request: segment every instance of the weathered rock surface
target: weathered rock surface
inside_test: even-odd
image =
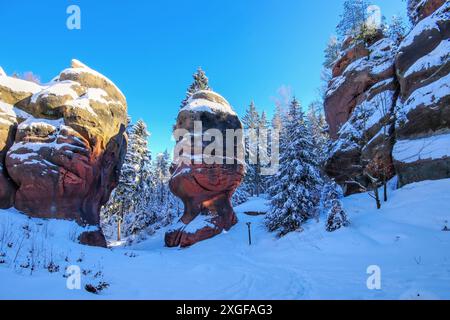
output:
[[[184,129],[193,135],[196,124],[201,123],[202,127],[200,133],[204,139],[209,129],[217,129],[223,136],[222,146],[223,150],[223,156],[216,153],[215,156],[223,160],[223,164],[217,163],[206,164],[205,158],[197,164],[199,157],[212,141],[201,141],[200,154],[193,150],[184,155],[184,161],[177,161],[172,168],[172,177],[170,183],[171,191],[183,201],[185,207],[184,214],[177,226],[167,233],[165,239],[167,246],[172,247],[180,246],[186,247],[219,234],[224,230],[228,230],[238,222],[231,204],[231,198],[234,192],[241,182],[244,174],[244,167],[237,157],[231,158],[231,163],[227,162],[226,154],[226,129],[242,129],[242,124],[227,101],[219,95],[211,91],[200,91],[193,95],[186,107],[180,111],[175,129]],[[234,156],[239,148],[243,148],[242,141],[233,142]]]
[[[417,9],[417,23],[401,44],[396,59],[397,72],[401,90],[398,107],[396,134],[397,140],[393,153],[400,185],[431,179],[440,179],[450,177],[450,151],[447,146],[450,142],[450,77],[450,2],[434,1],[421,1]]]
[[[364,57],[364,49],[359,45],[350,46],[348,40],[344,46],[346,50],[333,69],[334,77],[331,82],[325,103],[325,108],[331,136],[335,140],[325,170],[342,185],[348,194],[361,191],[358,185],[346,183],[353,180],[366,186],[363,172],[364,164],[372,162],[381,163],[382,170],[388,172],[388,176],[398,174],[400,186],[413,182],[431,179],[450,178],[450,15],[450,2],[440,0],[422,0],[416,9],[416,24],[397,49],[387,38],[382,40],[367,48],[368,54]]]
[[[325,111],[330,130],[330,134],[334,140],[329,158],[326,164],[326,172],[345,188],[346,195],[361,191],[358,183],[367,186],[367,179],[364,174],[365,163],[376,161],[383,164],[388,175],[392,175],[392,160],[391,156],[393,123],[392,116],[398,91],[398,86],[395,80],[394,56],[395,44],[389,39],[383,38],[366,48],[364,44],[357,43],[347,49],[341,58],[337,61],[333,72],[335,76],[331,81],[325,102]]]
[[[48,85],[41,85],[0,75],[0,158],[2,166],[0,177],[0,205],[5,208],[12,205],[19,210],[33,217],[76,220],[80,225],[99,226],[99,208],[107,201],[112,190],[117,184],[123,156],[126,149],[126,141],[125,126],[127,122],[127,108],[125,98],[118,88],[107,78],[74,59],[71,67],[65,70]],[[93,231],[86,235],[82,235],[79,241],[88,244],[105,246],[106,242],[100,231]]]

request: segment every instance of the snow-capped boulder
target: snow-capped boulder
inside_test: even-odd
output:
[[[210,91],[199,91],[192,96],[185,107],[179,112],[175,129],[183,129],[194,135],[195,123],[201,123],[202,127],[200,134],[204,139],[206,130],[217,129],[223,134],[223,164],[207,164],[204,159],[197,163],[200,155],[195,153],[188,155],[190,161],[176,162],[172,167],[172,177],[170,181],[170,187],[173,193],[183,201],[185,208],[184,214],[176,226],[166,234],[165,241],[167,246],[172,247],[180,246],[186,247],[219,234],[224,230],[228,230],[238,222],[231,204],[231,197],[242,181],[244,170],[241,160],[235,157],[231,160],[232,164],[227,164],[230,159],[226,159],[226,134],[228,129],[242,129],[242,124],[228,102],[217,93]],[[202,153],[211,142],[203,139],[201,147]],[[237,145],[243,141],[235,141],[232,146],[235,150],[244,147]],[[207,213],[207,217],[196,217],[202,213]]]
[[[376,161],[381,163],[390,178],[392,167],[392,161],[391,157],[392,143],[390,138],[393,128],[393,115],[396,98],[398,94],[398,85],[395,79],[395,43],[388,38],[381,38],[368,47],[361,43],[357,43],[347,48],[343,55],[336,63],[333,70],[334,77],[330,82],[325,103],[325,110],[331,136],[334,140],[326,167],[326,172],[345,188],[346,195],[360,191],[359,183],[363,185],[368,184],[363,172],[366,163]],[[348,184],[349,180],[357,183]]]
[[[437,179],[450,177],[450,152],[429,152],[430,149],[436,150],[436,141],[447,141],[441,137],[446,137],[450,131],[450,2],[425,0],[420,2],[417,8],[418,22],[401,44],[396,59],[397,72],[401,90],[397,108],[398,110],[396,131],[397,141],[394,151],[395,164],[399,175],[399,184],[403,185],[413,182],[431,179]],[[404,150],[409,150],[406,158]],[[440,151],[447,150],[443,147]]]
[[[71,68],[65,70],[48,85],[39,85],[26,81],[5,76],[0,78],[0,106],[4,106],[0,111],[0,143],[6,146],[1,157],[4,176],[10,180],[14,189],[13,196],[14,202],[8,201],[8,196],[1,193],[0,203],[12,205],[19,210],[33,217],[76,220],[81,225],[99,226],[99,208],[107,201],[112,190],[116,186],[126,143],[125,126],[127,122],[127,108],[125,98],[118,88],[107,78],[74,59]],[[94,245],[107,245],[100,230],[81,237],[79,241]],[[5,113],[9,118],[11,124],[7,128]],[[4,182],[0,176],[1,190],[4,190]]]

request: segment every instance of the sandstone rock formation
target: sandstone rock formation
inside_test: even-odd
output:
[[[397,141],[394,147],[393,154],[400,185],[424,180],[450,177],[450,3],[443,1],[430,1],[421,1],[417,9],[417,23],[401,44],[396,59],[397,72],[401,90],[398,108],[396,134]]]
[[[348,183],[354,181],[367,186],[363,172],[365,166],[369,163],[381,163],[381,168],[388,177],[398,174],[400,186],[417,181],[450,177],[450,61],[450,2],[440,0],[423,0],[418,3],[415,16],[416,24],[397,49],[390,39],[382,39],[366,48],[363,44],[353,43],[350,38],[344,45],[345,50],[333,69],[333,78],[330,84],[325,103],[325,109],[331,135],[334,141],[326,167],[327,173],[343,186],[347,194],[361,191],[358,184]]]
[[[200,133],[204,139],[200,143],[200,152],[195,152],[193,145],[192,152],[184,155],[184,161],[180,158],[172,167],[172,177],[170,183],[170,187],[173,193],[182,199],[185,207],[184,214],[176,226],[166,234],[165,241],[167,246],[172,247],[180,246],[186,247],[219,234],[224,230],[228,230],[238,222],[231,204],[232,195],[241,182],[244,174],[244,167],[238,155],[243,146],[241,139],[233,140],[231,147],[235,156],[227,159],[226,146],[226,139],[227,129],[242,129],[242,124],[227,101],[219,95],[211,91],[199,91],[191,97],[187,105],[179,113],[175,129],[184,129],[194,136],[195,123],[201,123],[202,127]],[[216,152],[215,156],[223,160],[223,164],[214,163],[210,164],[204,159],[197,163],[199,157],[213,141],[205,138],[209,129],[217,129],[223,136],[222,145],[218,148],[223,148],[223,157]]]
[[[392,146],[391,135],[393,128],[393,123],[391,119],[398,91],[395,79],[394,56],[395,44],[390,39],[379,37],[375,43],[367,47],[362,43],[357,43],[349,46],[342,56],[336,63],[333,71],[334,77],[331,81],[325,102],[326,119],[329,124],[331,137],[335,139],[326,167],[326,172],[345,188],[346,195],[360,191],[359,184],[366,185],[367,179],[364,174],[365,163],[376,161],[382,163],[389,175],[391,175],[392,161],[390,153]],[[356,183],[346,183],[352,180]]]
[[[71,68],[65,70],[49,84],[41,85],[22,80],[0,75],[0,158],[1,163],[0,182],[0,207],[5,208],[12,206],[32,217],[66,219],[73,220],[84,226],[99,226],[99,208],[107,201],[112,190],[116,186],[126,145],[125,126],[127,122],[127,109],[125,97],[111,81],[102,75],[73,59]],[[105,246],[105,240],[99,229],[80,236],[80,241],[87,244]]]

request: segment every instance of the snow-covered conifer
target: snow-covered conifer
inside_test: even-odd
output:
[[[192,95],[201,90],[212,90],[209,86],[209,82],[208,78],[203,70],[202,70],[200,66],[197,71],[193,74],[193,78],[194,80],[187,90],[185,99],[183,100],[181,104],[181,108],[184,108],[187,104],[188,101]]]
[[[331,36],[329,40],[326,48],[324,52],[325,59],[323,65],[326,69],[329,69],[333,67],[334,63],[339,58],[341,51],[341,45],[337,38],[335,36]]]
[[[349,221],[345,212],[342,204],[341,199],[343,195],[342,189],[333,181],[331,181],[325,186],[322,197],[323,197],[323,206],[327,214],[327,218],[326,229],[328,232],[332,232],[349,225]]]
[[[361,31],[367,20],[368,16],[367,8],[369,7],[369,3],[365,0],[346,0],[343,5],[343,13],[341,14],[339,23],[336,29],[339,36],[343,39],[349,36],[356,37]]]
[[[278,173],[273,177],[269,192],[272,197],[271,204],[271,209],[265,219],[265,223],[269,231],[276,232],[281,236],[300,229],[302,224],[308,219],[315,216],[316,209],[320,199],[319,191],[322,181],[314,148],[306,122],[304,114],[301,109],[299,102],[294,98],[290,105],[289,110],[281,139],[281,143],[280,168]]]

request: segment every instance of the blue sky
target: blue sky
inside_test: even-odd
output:
[[[107,76],[116,83],[127,96],[129,113],[134,121],[141,118],[147,123],[151,132],[150,147],[155,154],[171,147],[171,129],[181,101],[190,82],[192,74],[199,65],[206,71],[213,89],[223,95],[241,116],[250,101],[254,100],[258,108],[271,114],[278,88],[291,87],[293,93],[306,105],[316,98],[320,78],[323,50],[338,21],[342,6],[343,0],[193,0],[75,1],[48,1],[0,0],[0,64],[7,73],[31,71],[40,76],[43,82],[48,81],[69,65],[71,59],[76,58]],[[405,3],[401,0],[374,0],[386,17],[405,13]],[[66,8],[73,3],[81,7],[81,30],[67,30],[66,25]]]

